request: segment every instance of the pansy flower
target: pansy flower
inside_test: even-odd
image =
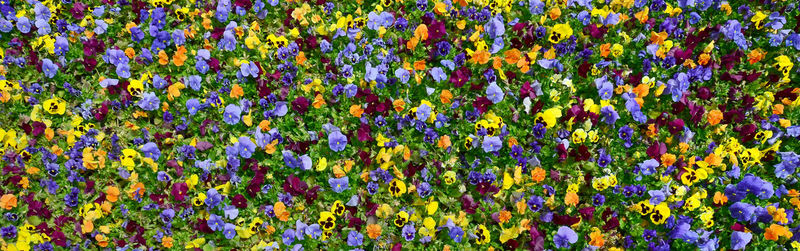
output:
[[[336,222],[336,219],[334,215],[330,212],[321,212],[318,222],[323,230],[325,231],[329,231],[333,229],[336,225],[335,220]]]
[[[344,150],[347,145],[348,141],[346,137],[340,132],[339,131],[335,131],[328,135],[328,137],[329,145],[330,149],[336,152],[338,152]]]
[[[55,114],[62,115],[65,113],[67,104],[65,103],[67,102],[62,99],[58,98],[50,98],[52,99],[45,100],[42,104],[43,109],[49,113],[51,114]]]

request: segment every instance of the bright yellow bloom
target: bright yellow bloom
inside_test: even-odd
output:
[[[404,182],[396,178],[391,181],[389,188],[389,191],[392,196],[397,197],[402,195],[406,193],[408,191]]]
[[[556,24],[552,29],[551,34],[549,37],[549,41],[552,43],[558,43],[565,39],[569,38],[573,33],[573,31],[569,24]]]
[[[121,164],[129,170],[133,170],[133,168],[135,164],[134,160],[139,156],[139,154],[136,150],[132,149],[123,149],[122,152],[122,156],[120,156],[120,158]]]
[[[655,224],[659,225],[664,223],[670,215],[670,209],[666,203],[662,202],[654,208],[652,213],[650,216],[651,221]]]
[[[475,233],[475,234],[478,238],[476,240],[476,244],[484,244],[488,243],[491,239],[491,235],[488,229],[482,224],[481,223]]]
[[[764,27],[764,23],[762,21],[768,17],[766,14],[760,11],[757,11],[750,21],[754,23],[755,27],[760,30],[761,29]]]
[[[52,99],[45,100],[42,104],[43,108],[50,114],[55,114],[61,115],[65,114],[67,102],[60,98],[50,98]]]

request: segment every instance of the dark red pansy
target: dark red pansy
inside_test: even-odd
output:
[[[670,133],[674,135],[675,135],[683,131],[685,125],[683,120],[679,118],[674,120],[670,121],[667,128]]]
[[[247,207],[247,199],[241,194],[235,194],[232,199],[232,205],[236,207],[236,208],[243,209]]]
[[[568,226],[576,224],[576,223],[580,222],[580,218],[566,215],[562,215],[554,214],[553,217],[553,223],[557,225]]]
[[[298,196],[304,194],[306,190],[308,187],[307,183],[301,180],[293,174],[290,174],[290,176],[286,178],[286,180],[283,185],[284,191],[289,193],[294,196]]]
[[[602,228],[603,228],[604,231],[610,231],[619,227],[619,221],[617,217],[615,216],[616,217],[611,217],[611,218],[605,221],[605,223]]]
[[[295,111],[301,114],[301,115],[307,112],[308,111],[309,101],[308,99],[302,96],[298,96],[300,97],[295,98],[295,100],[291,102],[292,108]]]
[[[465,194],[460,198],[461,206],[462,210],[466,212],[468,214],[474,214],[479,205],[479,204],[475,202],[471,195],[467,194]]]
[[[188,186],[185,182],[180,182],[182,183],[174,183],[172,187],[171,194],[174,198],[175,200],[180,201],[184,201],[189,189]]]
[[[477,98],[476,99],[473,103],[473,106],[482,114],[488,111],[488,108],[492,103],[489,99],[483,96]]]
[[[651,146],[647,148],[646,152],[648,156],[654,159],[659,160],[660,160],[660,156],[666,153],[667,149],[667,147],[665,143],[660,142],[656,141]]]
[[[584,220],[588,221],[593,219],[594,214],[595,210],[595,207],[586,207],[578,210],[579,214],[580,213]]]
[[[306,203],[309,204],[313,203],[318,197],[318,193],[321,188],[321,187],[317,185],[307,191],[306,190],[305,197]]]

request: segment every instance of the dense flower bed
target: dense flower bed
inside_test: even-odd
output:
[[[800,187],[797,170],[800,165],[800,66],[800,5],[793,1],[647,0],[433,0],[327,1],[233,0],[203,1],[161,0],[1,0],[0,19],[0,150],[2,169],[0,192],[0,240],[3,250],[131,249],[373,250],[626,249],[639,250],[800,249]]]

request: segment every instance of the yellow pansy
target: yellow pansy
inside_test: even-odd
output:
[[[62,115],[65,113],[67,104],[66,101],[60,98],[50,98],[52,99],[45,100],[42,104],[43,107],[45,111],[46,111],[50,114],[55,114]]]
[[[587,134],[585,130],[581,129],[576,129],[572,134],[572,142],[576,144],[580,144],[584,142],[587,136]]]
[[[760,30],[761,29],[764,27],[764,23],[762,21],[768,17],[768,15],[760,11],[757,11],[753,17],[751,17],[750,21],[754,23],[755,27]]]
[[[599,141],[599,135],[597,131],[598,130],[593,130],[588,132],[588,136],[589,140],[593,143],[597,143],[595,142]]]
[[[609,178],[607,177],[604,177],[600,178],[593,178],[592,183],[593,188],[599,191],[602,191],[608,188],[609,186]]]
[[[642,215],[646,215],[652,212],[653,212],[654,206],[648,201],[650,200],[645,200],[636,204],[635,206],[638,212]]]
[[[456,180],[456,175],[454,171],[446,171],[442,177],[446,184],[449,185],[453,184]]]
[[[568,184],[567,192],[570,193],[577,193],[579,190],[580,184],[574,183],[569,185]]]
[[[204,238],[198,238],[193,240],[192,240],[184,247],[187,249],[198,249],[202,248],[206,241],[206,239]]]
[[[437,201],[430,201],[426,206],[426,210],[428,214],[429,215],[433,215],[438,210],[439,204]]]
[[[483,39],[479,39],[475,41],[474,44],[476,48],[476,51],[487,51],[489,50],[489,46],[487,44]]]
[[[199,180],[199,178],[197,174],[193,174],[185,181],[189,189],[194,189],[194,187],[198,184]]]
[[[199,193],[196,197],[192,199],[192,204],[195,206],[200,206],[204,205],[205,202],[204,202],[207,197],[205,194],[206,193]]]
[[[387,138],[381,133],[376,137],[376,142],[378,147],[384,147],[386,143],[391,142],[391,139]]]
[[[482,224],[481,224],[475,232],[476,237],[477,235],[476,244],[484,244],[488,243],[491,239],[491,235],[488,229]]]
[[[336,218],[333,214],[333,213],[325,211],[327,212],[321,212],[318,222],[323,230],[328,231],[334,229],[336,225],[335,220],[336,222]]]
[[[505,190],[509,189],[514,184],[514,180],[512,176],[508,172],[504,172],[503,178],[503,182],[502,189]]]
[[[679,7],[672,7],[671,5],[667,3],[667,8],[665,8],[664,13],[671,15],[669,16],[674,16],[681,13],[682,11],[683,10]]]
[[[779,56],[774,59],[776,60],[775,67],[785,76],[783,77],[788,77],[791,72],[791,70],[793,67],[793,63],[790,58],[784,55]]]
[[[500,242],[503,243],[507,242],[508,240],[515,239],[519,236],[519,232],[520,233],[516,227],[511,227],[513,228],[503,229],[499,238],[500,238]]]
[[[390,182],[389,189],[390,194],[395,197],[401,196],[407,192],[406,184],[402,181],[396,178]]]
[[[537,114],[536,122],[539,123],[544,123],[546,126],[546,128],[551,128],[555,126],[557,122],[557,119],[561,117],[562,115],[560,106],[555,108],[551,108]]]
[[[569,24],[557,24],[553,26],[551,33],[549,37],[549,41],[552,43],[558,43],[565,39],[566,39],[573,35],[573,31]]]
[[[617,57],[621,56],[624,50],[623,46],[621,44],[615,43],[611,48],[611,52],[612,56]]]
[[[671,214],[670,209],[666,203],[662,202],[654,208],[652,213],[650,216],[651,221],[655,224],[659,225],[664,223]]]
[[[684,185],[690,186],[694,184],[695,182],[706,179],[708,177],[708,173],[703,169],[701,168],[696,170],[690,168],[686,168],[686,172],[684,172],[681,176],[681,180]]]
[[[436,223],[434,219],[431,217],[426,217],[423,221],[423,225],[424,229],[426,229],[427,234],[424,234],[430,236],[434,236],[436,231],[435,226],[436,228]],[[419,230],[422,231],[422,230],[423,229]]]
[[[395,215],[395,219],[393,221],[394,225],[398,227],[402,227],[407,223],[409,218],[409,214],[408,213],[404,211],[401,211]]]
[[[698,198],[694,197],[690,197],[690,198],[686,200],[683,207],[687,209],[689,211],[693,211],[698,208],[701,204],[700,200]]]
[[[754,148],[751,148],[744,151],[740,154],[740,159],[742,160],[743,166],[747,167],[760,163],[761,157],[761,153],[758,149]]]
[[[139,156],[139,154],[136,150],[132,149],[124,149],[122,150],[122,154],[120,157],[121,164],[129,170],[133,170],[133,168],[135,164],[134,160]]]
[[[327,167],[327,159],[324,157],[323,157],[318,160],[316,170],[319,171],[324,171]]]

